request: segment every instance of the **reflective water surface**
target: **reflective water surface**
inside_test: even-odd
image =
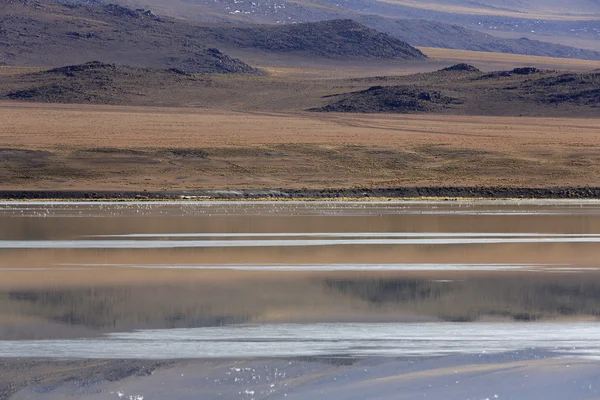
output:
[[[481,201],[473,202],[156,202],[0,202],[0,398],[18,399],[268,399],[359,399],[440,398],[475,399],[496,398],[529,399],[599,398],[600,373],[600,201]]]
[[[308,356],[330,354],[338,356],[398,355],[417,356],[540,348],[597,358],[600,332],[596,325],[600,310],[600,202],[482,201],[478,202],[391,202],[369,203],[333,202],[267,202],[53,203],[0,203],[0,357],[165,358]]]

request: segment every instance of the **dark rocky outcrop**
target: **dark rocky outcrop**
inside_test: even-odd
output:
[[[434,91],[423,88],[419,88],[404,86],[375,86],[366,90],[340,95],[341,99],[323,107],[311,109],[311,111],[334,112],[375,113],[400,113],[405,114],[431,112],[437,111],[463,103],[460,99],[454,98],[444,95],[438,91]]]

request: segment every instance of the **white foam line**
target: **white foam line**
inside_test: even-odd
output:
[[[82,265],[82,268],[58,268],[52,267],[42,268],[34,267],[30,268],[28,267],[24,267],[18,268],[20,267],[8,268],[0,268],[0,272],[7,271],[84,271],[93,270],[97,268],[84,268]]]
[[[137,249],[160,248],[192,248],[201,247],[205,248],[218,247],[298,247],[321,246],[358,245],[450,245],[473,244],[513,244],[536,243],[600,243],[600,237],[577,237],[539,238],[473,238],[405,239],[363,239],[321,240],[189,240],[185,241],[177,240],[170,241],[158,240],[120,240],[116,241],[106,240],[70,240],[26,241],[6,240],[0,241],[0,249],[41,249],[45,248],[52,249],[71,248],[88,249],[133,248]]]
[[[22,340],[0,341],[0,357],[80,358],[91,359],[131,358],[150,359],[221,358],[311,356],[317,355],[410,357],[435,356],[458,354],[493,354],[530,349],[537,349],[571,357],[600,358],[600,332],[596,322],[562,323],[446,323],[437,322],[433,323],[346,323],[245,325],[183,329],[149,330],[109,334],[98,338],[63,340]]]
[[[229,264],[219,265],[194,265],[122,264],[58,264],[61,265],[73,265],[89,267],[110,267],[127,268],[150,269],[187,269],[210,270],[232,270],[255,271],[494,271],[517,270],[537,270],[537,268],[552,268],[547,264],[315,264],[293,265],[233,265]],[[564,268],[566,264],[556,264],[556,266]]]
[[[500,237],[600,237],[600,234],[566,234],[544,233],[493,233],[445,232],[316,232],[256,233],[217,233],[203,232],[201,233],[141,233],[121,234],[99,235],[85,235],[82,237],[111,238],[157,238],[161,237],[168,238],[219,237],[328,237],[357,238],[368,237],[395,238],[434,237],[438,238],[447,237],[472,237],[476,238],[483,237],[489,237],[493,238]]]
[[[143,269],[179,269],[188,270],[192,269],[203,270],[231,270],[254,271],[508,271],[512,270],[536,272],[551,272],[555,271],[570,272],[594,271],[600,268],[575,268],[571,271],[568,264],[330,264],[264,265],[251,264],[241,265],[226,264],[220,265],[180,265],[158,264],[56,264],[61,266],[104,267],[126,268]]]

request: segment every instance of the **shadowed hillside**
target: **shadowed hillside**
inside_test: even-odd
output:
[[[180,69],[154,69],[140,68],[101,63],[96,61],[84,64],[62,67],[29,75],[26,80],[29,87],[8,92],[6,97],[12,100],[29,100],[41,102],[62,103],[119,104],[125,102],[135,102],[134,98],[141,98],[145,96],[144,89],[149,86],[161,88],[166,92],[174,86],[187,81],[191,83],[195,80]]]
[[[218,26],[208,26],[198,28],[195,33],[196,37],[203,37],[207,43],[224,46],[258,50],[273,53],[296,53],[329,58],[358,58],[381,59],[423,60],[427,57],[420,51],[400,40],[366,27],[352,20],[332,20],[319,22],[275,26],[263,25],[236,26],[232,27]]]
[[[441,47],[458,45],[452,48],[473,50],[489,48],[485,51],[514,52],[518,54],[551,55],[562,57],[597,57],[574,48],[582,48],[600,51],[600,32],[597,28],[600,11],[599,3],[592,0],[578,0],[570,3],[563,0],[530,2],[494,0],[474,2],[459,0],[419,2],[410,0],[381,1],[383,0],[265,0],[246,2],[235,0],[117,0],[125,4],[151,8],[159,14],[171,15],[196,21],[219,22],[223,21],[253,23],[285,24],[336,19],[354,19],[374,29],[388,33],[413,45],[423,45],[427,42],[446,44]],[[405,26],[404,21],[419,20],[424,24],[416,26],[417,31],[411,32],[414,21]],[[520,38],[539,41],[535,43],[528,43]],[[462,38],[456,28],[464,29]],[[565,45],[553,47],[555,43]],[[395,24],[403,25],[399,29]]]
[[[0,32],[2,39],[0,50],[0,63],[7,65],[34,66],[55,66],[82,63],[94,60],[121,63],[137,66],[159,68],[177,68],[193,73],[253,73],[257,71],[241,61],[231,58],[199,41],[191,39],[184,40],[188,24],[164,20],[149,12],[137,11],[115,5],[82,4],[76,5],[63,4],[50,1],[10,2],[3,5],[5,11],[0,17]]]
[[[551,115],[561,113],[593,115],[600,106],[600,74],[596,71],[581,74],[542,70],[530,67],[516,68],[512,70],[484,73],[469,65],[460,64],[433,73],[419,74],[408,77],[390,77],[374,78],[371,82],[378,85],[362,90],[327,96],[326,99],[331,99],[326,106],[311,109],[314,111],[366,113],[398,113],[402,114],[423,113],[437,113],[483,115],[521,115],[526,114]]]
[[[292,53],[328,58],[390,59],[409,60],[426,58],[420,51],[399,40],[365,27],[353,21],[341,20],[308,24],[281,26],[202,25],[188,21],[156,16],[151,10],[132,9],[113,4],[63,3],[45,0],[33,2],[4,2],[6,12],[0,16],[0,65],[46,67],[85,63],[93,60],[149,68],[177,68],[189,73],[254,73],[259,72],[243,62],[229,57],[217,49],[224,48],[241,48],[260,53]]]
[[[524,67],[501,71],[485,72],[467,64],[457,64],[434,72],[400,76],[381,76],[364,78],[305,80],[263,75],[248,77],[193,75],[178,69],[155,69],[91,62],[37,72],[0,76],[0,99],[39,102],[165,106],[187,106],[232,109],[248,108],[257,111],[307,110],[326,112],[418,114],[425,113],[502,116],[554,116],[585,117],[596,116],[600,105],[600,73],[596,71],[581,73],[565,72]]]
[[[493,36],[489,34],[466,28],[458,25],[418,19],[394,19],[377,16],[357,16],[357,20],[365,25],[407,42],[414,46],[432,47],[478,51],[541,56],[596,60],[600,60],[600,52],[588,50],[537,40],[532,40],[525,37],[515,38],[506,38]]]

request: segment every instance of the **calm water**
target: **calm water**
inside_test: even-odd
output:
[[[127,202],[111,203],[0,203],[0,357],[99,358],[221,358],[317,356],[357,357],[370,356],[419,357],[464,354],[485,354],[536,349],[577,357],[600,358],[600,202],[537,201],[489,202],[386,202],[382,203],[260,202],[212,203],[178,202],[144,203]]]

